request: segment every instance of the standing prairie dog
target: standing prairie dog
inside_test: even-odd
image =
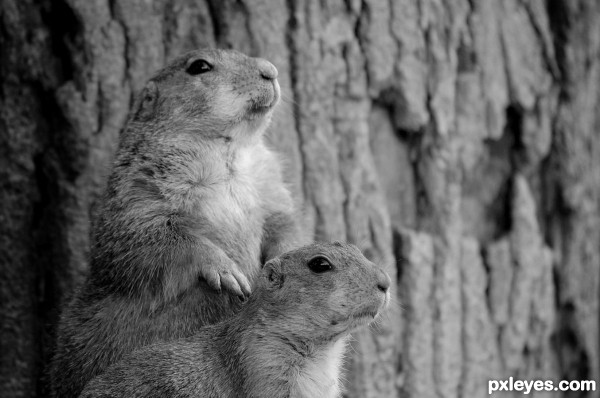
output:
[[[63,312],[57,332],[57,347],[51,370],[51,384],[54,395],[63,398],[78,396],[86,382],[127,353],[153,342],[171,340],[193,334],[204,324],[216,322],[234,313],[241,303],[237,296],[249,296],[255,278],[264,262],[298,245],[300,238],[292,199],[283,182],[278,157],[263,143],[263,135],[280,96],[276,68],[266,60],[248,57],[235,51],[201,50],[188,53],[174,60],[150,79],[136,100],[126,127],[120,138],[119,147],[104,199],[94,223],[90,275]]]
[[[192,337],[166,343],[159,343],[145,347],[129,355],[89,383],[80,398],[112,397],[167,398],[201,397],[208,398],[334,398],[340,395],[340,367],[347,337],[352,330],[373,321],[389,301],[390,278],[386,273],[367,260],[355,246],[337,243],[330,244],[314,244],[287,253],[267,263],[262,272],[259,285],[242,311],[220,323],[203,327]]]

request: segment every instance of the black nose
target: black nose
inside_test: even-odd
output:
[[[378,275],[377,286],[379,290],[385,293],[389,290],[391,283],[391,279],[385,271],[379,270]]]

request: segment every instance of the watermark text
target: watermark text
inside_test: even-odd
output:
[[[505,380],[488,380],[488,394],[490,395],[495,392],[504,391],[514,391],[521,392],[524,394],[529,394],[533,391],[596,391],[596,382],[593,380],[571,380],[573,381],[562,380],[556,383],[551,380],[515,380],[512,376]]]

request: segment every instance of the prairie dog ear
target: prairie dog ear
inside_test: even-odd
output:
[[[263,268],[263,273],[266,280],[268,286],[270,290],[274,290],[279,289],[283,286],[285,277],[282,271],[281,266],[281,262],[278,258],[274,258],[266,263]]]
[[[155,112],[156,105],[158,101],[159,93],[157,85],[154,81],[149,81],[146,85],[141,92],[139,96],[138,102],[135,108],[136,109],[135,118],[137,120],[147,120],[151,118]]]

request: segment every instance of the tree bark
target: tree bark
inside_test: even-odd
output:
[[[355,243],[371,258],[383,264],[396,282],[395,301],[382,323],[356,335],[346,365],[347,397],[477,397],[486,395],[488,379],[600,380],[600,3],[594,0],[334,0],[330,1],[298,0],[3,0],[0,9],[0,171],[1,191],[0,248],[0,389],[9,397],[45,396],[44,366],[52,352],[53,329],[59,308],[87,273],[90,217],[101,193],[133,95],[153,72],[179,53],[206,45],[232,48],[271,60],[279,70],[284,99],[269,133],[270,142],[287,160],[286,175],[294,194],[305,210],[308,230],[319,240],[344,240]],[[599,396],[597,392],[551,393],[555,396]]]

